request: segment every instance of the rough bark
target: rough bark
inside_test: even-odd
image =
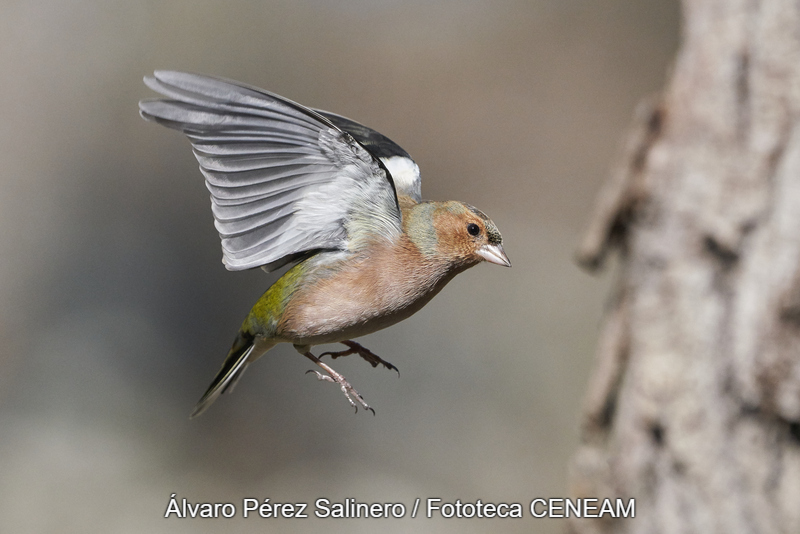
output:
[[[609,307],[598,345],[596,367],[585,402],[581,445],[570,468],[573,497],[635,497],[636,519],[572,519],[568,529],[575,533],[800,533],[800,121],[800,4],[793,0],[684,0],[682,45],[664,94],[641,106],[626,142],[621,161],[598,201],[597,209],[578,259],[590,269],[599,267],[610,248],[620,250],[618,287]]]

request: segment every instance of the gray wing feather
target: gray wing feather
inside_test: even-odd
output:
[[[419,168],[408,153],[401,147],[384,135],[353,120],[334,113],[321,110],[314,110],[329,120],[335,125],[350,134],[375,157],[381,160],[391,175],[398,195],[408,196],[417,202],[421,202],[421,179]]]
[[[326,249],[354,250],[376,237],[395,239],[400,233],[401,217],[392,178],[384,165],[352,136],[319,113],[276,95],[226,80],[179,72],[157,71],[153,77],[145,77],[145,84],[172,100],[147,100],[140,102],[140,112],[144,118],[184,132],[189,138],[210,192],[215,225],[221,237],[224,263],[230,271],[259,267],[272,270],[315,250]]]

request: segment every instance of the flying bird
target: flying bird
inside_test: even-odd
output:
[[[280,96],[230,80],[173,71],[158,71],[144,78],[145,84],[168,98],[140,101],[141,117],[184,132],[189,139],[211,195],[212,211],[222,244],[224,266],[233,271],[259,267],[269,272],[294,263],[257,301],[245,319],[218,373],[190,416],[200,415],[223,393],[230,393],[248,366],[277,344],[287,342],[321,369],[312,371],[318,379],[338,384],[351,406],[373,410],[343,376],[321,359],[356,354],[374,366],[398,369],[351,339],[397,324],[422,308],[457,274],[483,261],[510,267],[497,226],[480,210],[459,201],[422,201],[419,169],[407,152],[382,134],[345,117],[301,105]],[[313,355],[313,345],[343,343],[346,350]]]

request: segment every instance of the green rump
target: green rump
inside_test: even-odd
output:
[[[241,330],[254,336],[275,337],[279,321],[287,303],[292,295],[301,284],[307,269],[307,260],[296,265],[279,278],[260,298],[253,307],[242,325]]]

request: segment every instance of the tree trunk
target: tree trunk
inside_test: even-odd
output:
[[[619,166],[600,197],[596,213],[578,257],[588,268],[598,268],[610,248],[620,250],[620,279],[599,339],[596,365],[584,408],[581,446],[571,464],[572,497],[636,498],[636,519],[571,519],[568,530],[575,533],[799,533],[800,525],[800,121],[800,3],[787,0],[683,0],[683,40],[668,87],[658,99],[641,107],[625,146]]]

